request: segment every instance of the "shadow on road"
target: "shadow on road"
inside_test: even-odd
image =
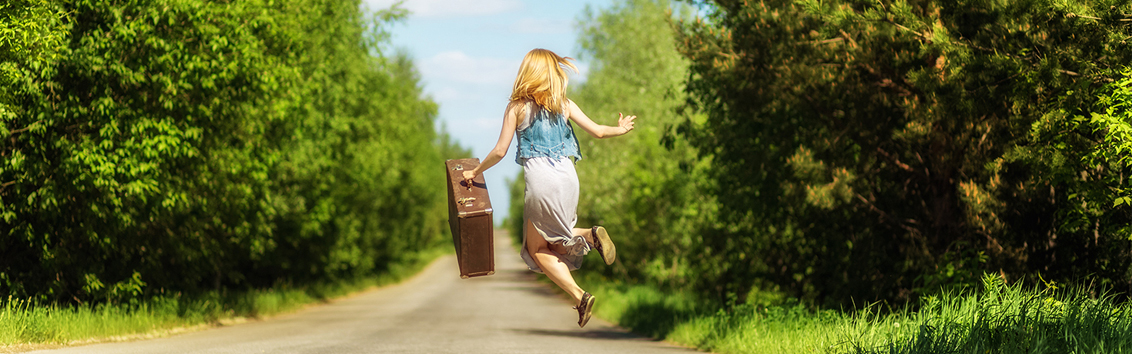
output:
[[[502,278],[508,281],[518,281],[525,282],[537,279],[539,275],[526,269],[499,269],[494,276],[497,278]]]
[[[529,335],[542,336],[570,337],[577,338],[616,340],[655,341],[647,338],[627,332],[609,329],[587,330],[559,330],[537,329],[512,329],[513,332]]]
[[[695,311],[688,309],[679,309],[673,308],[661,302],[652,302],[645,301],[630,304],[621,317],[620,325],[633,331],[654,338],[665,338],[681,323],[695,317]]]
[[[503,279],[512,286],[502,286],[498,289],[507,290],[512,290],[523,291],[542,296],[561,298],[560,292],[557,289],[537,281],[538,275],[525,269],[520,270],[517,269],[513,270],[498,270],[495,276]]]

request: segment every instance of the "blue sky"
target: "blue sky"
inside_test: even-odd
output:
[[[614,0],[556,1],[496,0],[409,0],[400,5],[410,11],[409,17],[391,28],[393,47],[409,54],[421,75],[426,94],[439,104],[438,130],[442,126],[463,146],[471,148],[475,157],[482,159],[497,141],[501,126],[503,112],[519,65],[524,55],[533,48],[545,48],[564,56],[577,57],[576,22],[587,5],[596,10],[609,7]],[[506,158],[485,173],[497,224],[508,216],[509,198],[506,180],[517,177],[520,167],[513,162],[515,145],[514,141]],[[365,5],[373,9],[391,7],[397,0],[364,0]],[[572,75],[570,83],[576,84],[584,80],[587,63],[579,61],[580,74]],[[421,168],[443,168],[439,166],[421,166]]]

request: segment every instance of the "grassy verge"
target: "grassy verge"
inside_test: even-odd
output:
[[[1132,304],[1118,304],[1109,296],[1093,296],[1084,291],[1047,289],[1037,290],[1005,285],[995,277],[986,277],[981,292],[947,294],[927,299],[917,312],[882,313],[875,307],[852,313],[825,310],[813,311],[799,304],[783,301],[774,306],[744,305],[725,310],[706,306],[688,294],[663,292],[649,286],[620,284],[589,277],[580,279],[601,302],[595,309],[598,316],[643,334],[718,353],[1075,353],[1132,353]]]
[[[598,280],[591,276],[585,276],[580,282],[600,300],[595,310],[597,316],[642,334],[687,346],[719,353],[821,353],[841,340],[831,332],[846,324],[848,318],[832,311],[814,313],[797,304],[786,304],[775,306],[762,306],[746,305],[726,310],[705,304],[689,293],[659,291],[652,286],[623,284]]]
[[[63,307],[57,306],[40,306],[16,299],[0,299],[0,352],[37,348],[42,345],[52,346],[154,337],[250,319],[258,319],[293,311],[314,303],[324,302],[364,290],[397,282],[415,274],[442,254],[450,253],[450,249],[440,248],[420,255],[416,261],[392,268],[388,274],[376,277],[298,287],[279,286],[275,288],[233,293],[214,292],[192,297],[185,297],[177,295],[156,297],[134,304],[102,304],[94,306]]]
[[[915,313],[889,317],[862,315],[856,316],[852,352],[857,353],[1103,353],[1132,353],[1132,302],[1117,303],[1110,295],[1092,295],[1088,288],[1032,290],[1016,286],[1005,286],[998,277],[986,276],[983,280],[983,290],[977,294],[944,295],[925,299],[922,309]],[[873,331],[872,328],[887,328],[887,331]]]

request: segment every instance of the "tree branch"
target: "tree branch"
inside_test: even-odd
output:
[[[43,120],[39,120],[23,128],[10,131],[9,135],[15,135],[20,133],[25,132],[31,129],[37,124],[41,123],[42,121]]]
[[[826,44],[845,40],[845,38],[831,38],[833,39],[818,40],[804,41],[794,43],[796,44]]]
[[[894,157],[879,147],[877,149],[878,153],[879,153],[889,160],[902,169],[906,171],[912,172],[914,170],[910,166],[901,162],[898,158]]]
[[[931,42],[930,36],[924,33],[918,32],[912,29],[902,25],[888,18],[882,19],[882,21],[891,24],[902,30],[913,33],[922,39],[926,41]]]
[[[31,129],[31,126],[30,126],[10,131],[9,135],[14,135],[27,131]]]
[[[881,216],[882,220],[888,219],[887,213],[886,213],[878,208],[871,202],[867,199],[863,197],[860,193],[854,193],[857,198],[863,202],[872,210],[876,212]]]
[[[1101,18],[1083,15],[1079,15],[1074,13],[1067,13],[1065,16],[1069,18],[1073,18],[1077,17],[1090,19],[1097,20],[1101,20]]]

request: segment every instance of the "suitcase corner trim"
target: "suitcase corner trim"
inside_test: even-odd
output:
[[[490,271],[482,272],[478,272],[466,274],[461,274],[461,279],[468,279],[472,277],[487,276],[494,275],[496,271],[492,270]]]

